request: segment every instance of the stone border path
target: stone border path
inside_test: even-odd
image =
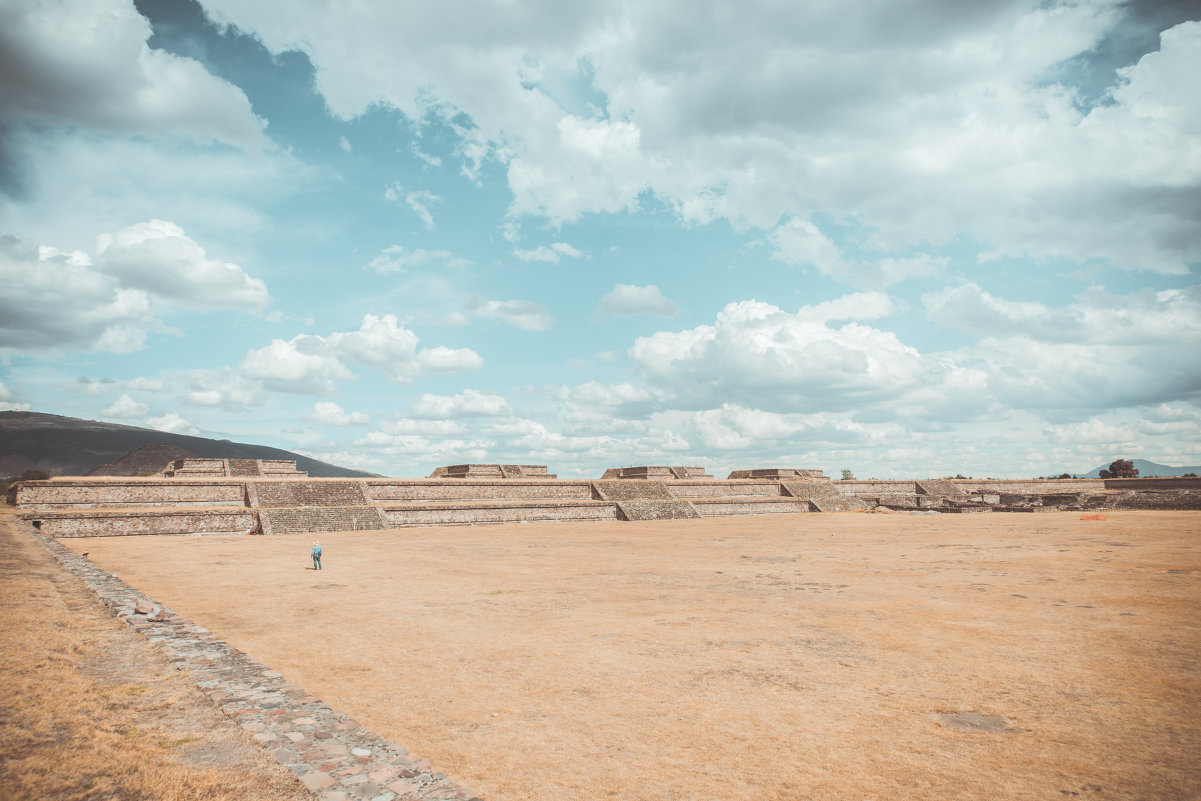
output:
[[[186,669],[203,692],[298,778],[319,801],[483,801],[432,768],[428,760],[416,757],[358,723],[211,634],[206,629],[174,613],[56,541],[22,523],[21,527],[43,546],[70,572],[83,581],[111,612],[164,651],[178,669]]]

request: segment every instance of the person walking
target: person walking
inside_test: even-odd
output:
[[[314,566],[314,570],[321,570],[322,568],[321,562],[322,548],[319,542],[314,542],[311,554]]]

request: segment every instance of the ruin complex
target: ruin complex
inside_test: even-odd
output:
[[[737,469],[727,479],[716,479],[700,467],[642,466],[609,469],[601,479],[558,479],[543,465],[460,465],[441,467],[426,479],[310,479],[289,461],[185,458],[171,462],[156,478],[63,478],[19,483],[10,488],[8,501],[18,507],[21,517],[51,537],[173,534],[178,535],[376,530],[414,526],[578,520],[638,521],[740,515],[888,510],[950,513],[1128,509],[1201,510],[1201,478],[995,480],[957,479],[905,480],[832,480],[819,470],[788,468]]]

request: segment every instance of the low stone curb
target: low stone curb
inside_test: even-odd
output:
[[[429,761],[409,754],[406,750],[372,732],[242,652],[213,636],[209,631],[145,597],[129,585],[54,540],[27,526],[22,527],[97,595],[100,601],[116,616],[162,649],[179,669],[187,669],[201,691],[247,731],[321,801],[483,801],[440,773],[433,771]]]

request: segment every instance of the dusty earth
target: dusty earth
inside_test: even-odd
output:
[[[0,512],[0,798],[10,801],[94,801],[148,799],[163,801],[305,801],[311,797],[292,776],[204,697],[187,676],[175,670],[154,646],[110,615],[84,585],[60,567],[46,549],[16,527],[12,514]]]
[[[1101,522],[1077,514],[906,515],[813,514],[645,523],[544,524],[416,529],[323,536],[325,570],[314,572],[308,555],[314,536],[177,538],[151,537],[65,540],[72,547],[385,736],[410,749],[490,801],[881,799],[1185,799],[1201,795],[1201,513],[1113,512]]]

